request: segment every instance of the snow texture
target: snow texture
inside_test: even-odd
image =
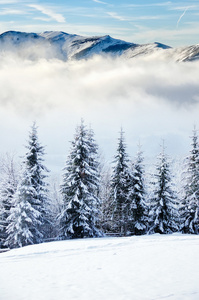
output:
[[[103,299],[116,300],[126,300],[130,299],[143,300],[161,299],[180,300],[190,300],[199,299],[199,287],[198,283],[199,267],[198,253],[199,249],[199,236],[193,235],[184,235],[180,234],[164,235],[154,234],[156,235],[116,238],[83,239],[77,240],[71,240],[40,244],[12,250],[8,252],[0,254],[0,266],[1,270],[0,281],[0,300],[47,300],[55,300],[76,299],[87,300],[92,299],[99,300]]]

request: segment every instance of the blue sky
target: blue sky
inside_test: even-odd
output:
[[[69,1],[65,0],[49,1],[40,0],[36,1],[26,0],[0,0],[0,33],[9,30],[15,30],[36,32],[40,32],[48,30],[57,30],[84,35],[104,35],[108,34],[113,37],[122,39],[136,43],[147,43],[157,41],[172,46],[177,46],[195,44],[199,43],[199,0],[183,1],[138,1],[122,0],[124,1],[113,0],[77,0]]]

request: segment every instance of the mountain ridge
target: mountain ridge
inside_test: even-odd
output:
[[[120,57],[126,59],[130,59],[142,56],[148,56],[153,54],[157,54],[161,57],[166,57],[175,61],[191,61],[199,59],[199,44],[177,48],[173,48],[167,45],[157,42],[146,44],[139,44],[128,42],[118,39],[113,38],[109,35],[101,36],[82,36],[74,34],[70,34],[62,31],[45,31],[41,33],[14,31],[6,31],[0,35],[0,53],[13,52],[18,55],[27,59],[36,60],[41,58],[52,59],[57,59],[65,61],[72,60],[89,59],[95,55],[116,57]]]

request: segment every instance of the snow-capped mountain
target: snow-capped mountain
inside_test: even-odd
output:
[[[119,40],[111,38],[110,36],[94,37],[85,37],[66,33],[62,32],[44,32],[40,34],[32,33],[26,33],[20,32],[10,31],[4,33],[0,35],[0,52],[9,51],[13,51],[23,57],[34,59],[43,57],[48,59],[55,58],[63,60],[88,58],[94,55],[99,54],[121,55],[125,50],[131,47],[136,46],[134,44]]]
[[[199,58],[199,45],[177,48],[172,48],[166,45],[159,43],[146,44],[140,45],[113,38],[108,35],[104,36],[98,36],[86,37],[59,31],[49,31],[41,33],[29,33],[13,31],[9,31],[0,35],[0,54],[11,53],[13,52],[21,57],[28,59],[35,60],[40,58],[65,60],[80,59],[87,59],[95,55],[118,57],[128,59],[140,56],[146,56],[156,54],[160,57],[166,57],[178,61],[191,61]]]

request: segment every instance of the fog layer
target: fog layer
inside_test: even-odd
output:
[[[113,156],[116,147],[118,132],[121,126],[126,133],[126,141],[128,145],[129,154],[133,156],[139,139],[143,145],[143,149],[147,155],[158,152],[161,139],[165,138],[169,153],[181,154],[189,149],[189,138],[194,123],[198,126],[199,114],[198,106],[199,96],[199,62],[185,63],[177,63],[159,60],[154,57],[150,59],[142,58],[130,60],[108,59],[97,57],[87,60],[65,62],[57,60],[46,60],[32,61],[20,59],[14,56],[0,55],[0,77],[1,139],[3,143],[3,151],[17,148],[26,139],[28,130],[33,120],[37,121],[43,144],[47,145],[46,151],[51,159],[52,164],[56,164],[55,156],[63,156],[73,135],[75,127],[83,116],[87,124],[91,123],[96,135],[96,139],[107,156]]]

